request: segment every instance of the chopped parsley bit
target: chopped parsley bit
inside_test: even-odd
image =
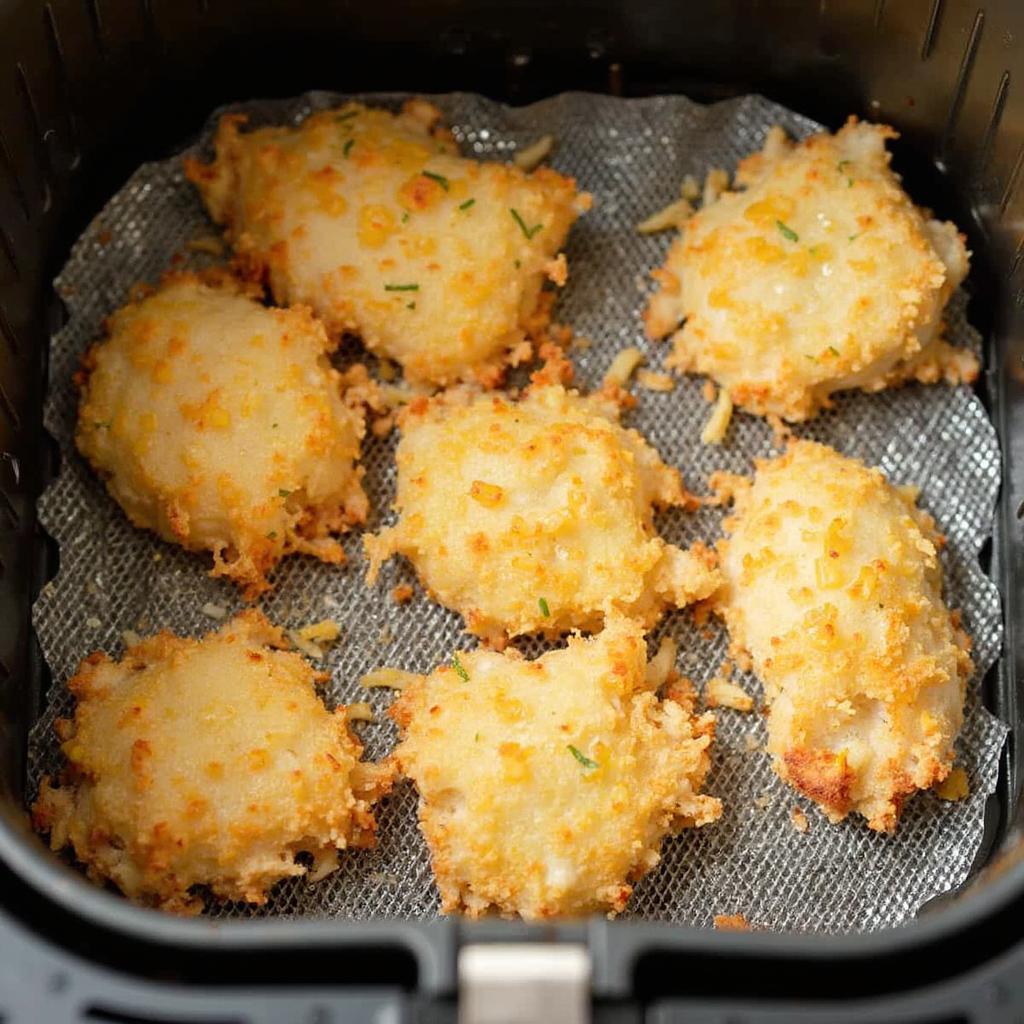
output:
[[[850,165],[851,161],[849,159],[845,159],[838,162],[837,168],[840,173],[843,173],[846,167]]]
[[[813,362],[817,362],[817,360],[815,356],[810,354],[805,354],[805,358]]]
[[[480,734],[481,733],[477,732],[474,738],[475,742],[479,742],[480,738]]]
[[[292,492],[287,489],[281,488],[278,492],[279,496],[283,498],[289,497]]]
[[[514,266],[517,270],[521,268],[521,262],[518,258],[514,262]]]
[[[406,308],[410,310],[414,310],[416,307],[416,303],[415,301],[411,301],[406,304]]]
[[[878,608],[884,610],[885,606],[884,603],[879,602],[878,604]]]
[[[110,429],[112,421],[95,421],[94,425],[96,429]]]
[[[833,345],[828,346],[828,351],[834,355],[834,356],[839,357],[840,353]]]
[[[540,610],[543,616],[550,617],[550,611],[549,606],[547,601],[544,597],[540,597],[538,602]]]
[[[419,287],[418,283],[411,283],[409,284],[386,284],[384,287],[385,291],[392,292],[397,292],[418,291]]]
[[[461,211],[467,210],[474,205],[476,201],[475,198],[470,198],[464,202],[459,205],[458,209]]]
[[[346,141],[346,142],[343,148],[343,157],[348,158],[350,152],[354,144],[355,140],[351,138]]]
[[[514,208],[510,208],[510,214],[516,222],[527,240],[531,240],[537,233],[543,229],[543,225],[538,223],[532,227],[528,227],[519,212]]]
[[[848,177],[847,180],[847,187],[851,189],[854,183],[854,179],[852,177]]]
[[[276,539],[277,533],[272,530],[266,534],[267,539],[271,539],[272,540]]]
[[[457,653],[452,655],[452,666],[455,671],[464,682],[468,682],[470,678],[468,673],[463,666]]]
[[[272,429],[278,429],[279,425],[276,421],[272,425]]]
[[[436,182],[447,192],[450,188],[450,184],[447,178],[439,174],[424,170],[422,175]]]
[[[401,222],[406,223],[410,219],[410,215],[407,211],[402,213]]]
[[[574,745],[570,744],[568,749],[574,757],[584,769],[593,770],[598,768],[599,764],[587,757]]]
[[[848,241],[852,242],[862,235],[863,231],[855,234],[848,236]]]
[[[799,235],[795,232],[783,222],[780,220],[776,220],[776,224],[779,230],[786,239],[794,243],[799,241]]]
[[[339,115],[334,119],[338,122],[342,122],[347,121],[357,116],[359,112],[358,110],[351,110]]]

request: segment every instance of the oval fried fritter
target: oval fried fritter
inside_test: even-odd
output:
[[[719,582],[712,553],[699,543],[687,552],[667,543],[654,531],[653,508],[692,504],[676,469],[668,467],[636,431],[619,426],[615,404],[549,384],[535,384],[520,401],[459,391],[412,403],[401,419],[402,438],[396,451],[398,524],[364,540],[371,563],[368,579],[372,584],[383,561],[397,552],[409,558],[432,597],[463,615],[468,630],[492,641],[540,630],[552,635],[572,629],[595,630],[613,608],[651,627],[667,607],[680,607],[711,594]]]
[[[521,359],[525,330],[537,308],[544,277],[563,285],[567,271],[564,258],[558,254],[577,215],[589,205],[589,196],[577,193],[574,181],[544,167],[529,175],[514,166],[461,158],[450,134],[437,127],[441,112],[424,101],[409,101],[398,115],[354,103],[312,114],[299,127],[267,127],[243,134],[244,116],[229,115],[220,120],[213,163],[186,162],[186,173],[199,189],[213,219],[228,228],[228,237],[244,264],[267,278],[278,303],[308,303],[333,333],[356,332],[369,348],[400,363],[410,381],[443,384],[470,377],[495,384],[507,362]]]
[[[294,857],[302,851],[313,857],[312,877],[320,877],[337,867],[337,850],[373,845],[375,824],[370,805],[390,785],[391,769],[358,762],[363,748],[348,728],[344,707],[328,713],[313,687],[321,677],[257,611],[248,611],[200,641],[184,639],[165,632],[133,645],[117,663],[100,652],[87,657],[68,685],[78,701],[74,719],[57,723],[68,765],[60,786],[45,778],[32,811],[35,828],[49,833],[53,850],[70,845],[95,881],[111,881],[135,902],[177,912],[199,912],[204,901],[189,888],[205,884],[216,897],[261,904],[276,881],[308,872]]]
[[[709,714],[694,716],[689,685],[676,683],[663,701],[652,692],[664,681],[648,671],[643,633],[639,624],[616,617],[593,638],[571,637],[568,647],[527,662],[517,652],[461,651],[452,661],[403,689],[391,712],[404,733],[394,757],[401,772],[415,783],[420,793],[420,823],[431,852],[443,910],[477,917],[493,907],[504,914],[535,918],[585,914],[600,909],[615,913],[625,908],[634,882],[658,864],[662,839],[683,827],[706,824],[721,816],[720,800],[700,793],[708,767],[715,718]]]
[[[969,255],[954,224],[931,219],[929,212],[914,206],[890,167],[886,141],[898,135],[890,128],[851,120],[835,135],[819,134],[795,145],[773,128],[763,151],[742,162],[737,177],[742,191],[726,191],[689,220],[655,277],[661,283],[644,316],[651,337],[673,334],[673,352],[666,365],[712,377],[747,411],[799,421],[816,415],[834,391],[855,388],[874,391],[906,381],[974,381],[979,366],[974,354],[942,341],[942,310],[967,272]]]
[[[966,682],[972,671],[968,639],[942,600],[942,570],[938,555],[942,540],[931,517],[917,507],[913,490],[891,486],[881,472],[814,442],[795,441],[781,457],[758,462],[753,482],[729,477],[712,482],[734,492],[737,513],[725,523],[730,538],[718,544],[724,586],[714,600],[727,623],[736,653],[751,658],[770,704],[768,747],[779,775],[819,804],[833,822],[856,810],[878,831],[894,831],[905,797],[944,779],[952,766],[954,740],[961,726]]]
[[[213,552],[213,575],[224,575],[245,587],[250,598],[269,587],[266,575],[284,554],[300,551],[337,564],[345,560],[340,543],[331,536],[365,520],[368,508],[356,463],[364,430],[363,408],[345,400],[342,377],[327,361],[330,344],[322,326],[304,309],[267,309],[244,292],[244,286],[225,276],[205,280],[181,273],[169,276],[155,292],[120,309],[108,320],[107,337],[89,350],[83,361],[77,444],[133,522],[191,550]]]

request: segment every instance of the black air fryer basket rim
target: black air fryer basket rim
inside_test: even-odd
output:
[[[88,885],[79,874],[45,852],[12,807],[0,812],[0,859],[33,889],[90,924],[150,942],[209,950],[244,950],[342,946],[367,942],[400,944],[412,950],[420,966],[422,984],[428,987],[443,976],[442,960],[452,951],[458,934],[473,934],[473,928],[452,920],[419,921],[275,920],[217,922],[206,919],[179,919],[133,906],[119,897]],[[601,920],[555,926],[549,934],[567,939],[585,937],[612,973],[624,972],[634,957],[648,950],[695,951],[820,961],[884,956],[945,940],[984,924],[991,916],[1024,898],[1024,863],[1018,862],[970,887],[970,892],[898,929],[863,934],[823,935],[718,932],[647,922],[608,922]],[[1019,524],[1010,497],[1021,494],[1022,468],[1009,463],[1011,440],[1024,441],[1024,389],[1001,364],[1010,327],[1007,321],[998,337],[989,337],[988,365],[993,411],[1003,447],[1005,484],[996,527],[994,571],[1000,576],[1007,609],[1007,651],[1001,669],[1009,702],[1016,700],[1014,672],[1024,663],[1019,602],[1024,567]],[[927,16],[919,59],[925,62],[942,45],[942,30],[962,21],[969,32],[953,61],[950,81],[955,80],[947,128],[959,114],[986,18],[981,8],[955,1],[930,0],[917,4]],[[660,42],[637,28],[660,5],[638,3],[634,37],[619,44],[626,55],[658,51]],[[840,12],[873,5],[849,2],[795,4],[790,12],[772,11],[785,32],[786,18],[819,16],[829,8]],[[567,9],[614,21],[618,31],[627,32],[609,13],[615,5],[565,4]],[[613,87],[623,73],[613,50],[606,50],[600,61],[609,66],[608,81]],[[431,79],[424,92],[474,87],[474,82]],[[875,0],[876,30],[881,18],[898,16],[897,5]],[[1006,196],[1023,175],[1024,147],[1006,183]],[[160,4],[146,0],[141,5],[150,28],[157,26]],[[509,938],[535,933],[527,926],[509,923],[497,927]],[[755,5],[736,0],[723,6],[754,20]],[[474,20],[468,10],[457,4],[441,16]],[[231,14],[232,3],[198,2],[202,14],[221,6]],[[1011,779],[1008,815],[1012,813],[1021,780]],[[87,0],[86,6],[98,17],[108,0]],[[1006,279],[1011,282],[1024,252],[1023,240]],[[998,30],[998,11],[990,4],[988,32]],[[65,4],[45,4],[43,16],[59,15]],[[101,72],[125,71],[109,62],[109,40]],[[16,0],[0,0],[0,25],[5,12],[17,6]],[[306,14],[318,5],[298,2],[293,6]],[[418,87],[424,83],[391,81],[384,85]],[[244,4],[233,12],[240,19],[250,13]],[[515,34],[514,18],[505,18],[507,32]],[[996,106],[1006,102],[1006,92],[1001,84]],[[110,34],[110,24],[97,30],[97,39]],[[479,4],[480,11],[493,12],[497,5]],[[793,76],[792,65],[773,72]],[[287,87],[284,92],[298,93],[303,87]],[[517,29],[529,37],[529,24]],[[0,151],[0,172],[7,154]],[[510,86],[511,98],[523,98]],[[669,86],[662,91],[687,91]],[[48,263],[60,262],[50,253]],[[40,124],[49,124],[44,111]]]

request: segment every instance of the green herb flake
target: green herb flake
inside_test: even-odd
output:
[[[863,232],[861,232],[848,236],[848,242],[852,242],[859,238]]]
[[[815,356],[810,354],[805,354],[805,358],[813,362],[817,362],[817,360]]]
[[[406,309],[410,310],[414,310],[416,307],[416,301],[411,301],[406,304]]]
[[[273,540],[277,538],[277,532],[272,530],[266,534],[267,539]]]
[[[291,490],[280,488],[278,492],[279,496],[283,498],[286,498],[290,496],[292,492]]]
[[[847,187],[851,189],[854,183],[854,179],[852,177],[848,177],[847,180]]]
[[[455,671],[464,682],[468,682],[470,678],[468,673],[462,664],[457,653],[452,656],[451,665]]]
[[[538,601],[539,607],[541,612],[544,617],[550,617],[550,609],[547,600],[542,596]]]
[[[833,345],[828,346],[828,350],[833,356],[839,357],[840,353]]]
[[[519,212],[514,208],[510,208],[510,214],[516,222],[526,239],[529,241],[539,232],[543,229],[543,225],[538,223],[532,227],[528,227]]]
[[[344,122],[352,119],[358,116],[359,111],[356,108],[339,115],[335,118],[336,122]]]
[[[407,284],[386,284],[383,289],[388,292],[409,292],[418,291],[419,287],[418,283],[411,283]]]
[[[406,223],[410,219],[410,215],[407,211],[402,213],[401,222]]]
[[[477,732],[474,738],[475,742],[479,742],[480,740],[480,734],[481,733]]]
[[[278,429],[279,425],[280,424],[276,422],[272,424],[272,429]]]
[[[348,158],[351,150],[354,144],[355,140],[350,138],[346,142],[343,148],[343,157]]]
[[[598,768],[599,764],[589,758],[581,752],[578,748],[569,743],[568,748],[572,755],[583,768],[587,770],[593,770]]]
[[[849,159],[845,159],[838,162],[837,167],[839,173],[844,173],[846,167],[850,165],[851,161]]]
[[[459,205],[458,209],[461,211],[465,211],[471,208],[476,202],[475,198],[470,198]]]
[[[795,243],[799,241],[799,235],[790,228],[790,227],[780,220],[776,220],[776,224],[779,230],[786,239]]]
[[[424,170],[422,175],[438,183],[446,192],[450,190],[450,184],[447,178],[442,175],[432,172]]]

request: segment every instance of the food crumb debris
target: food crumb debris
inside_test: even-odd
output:
[[[652,234],[671,229],[681,229],[694,213],[694,208],[688,199],[680,198],[669,204],[648,217],[637,225],[636,230],[641,234]]]
[[[386,625],[379,630],[378,637],[378,643],[382,645],[387,645],[392,643],[395,639],[395,635],[390,626]]]
[[[370,672],[359,678],[359,684],[365,688],[388,688],[400,690],[421,677],[414,673],[392,668],[385,667]]]
[[[618,352],[605,375],[602,382],[604,386],[614,385],[620,387],[624,386],[637,368],[643,361],[644,357],[642,352],[633,345]]]
[[[345,713],[348,721],[355,721],[374,722],[374,717],[373,709],[368,702],[356,702],[347,706]]]
[[[98,629],[101,625],[101,620],[94,616],[90,616],[85,620],[85,624],[87,628],[94,629]]]
[[[153,562],[160,562],[163,556],[161,552],[155,552],[152,557]]]
[[[546,134],[514,155],[513,160],[516,166],[527,172],[533,171],[551,154],[556,141],[554,135]]]
[[[648,390],[659,392],[669,392],[674,389],[675,383],[671,376],[667,374],[641,369],[636,372],[637,380],[640,386]]]
[[[727,389],[722,388],[719,392],[715,406],[701,434],[701,441],[705,444],[719,444],[725,439],[732,416],[733,408],[731,397]]]
[[[207,602],[200,609],[205,616],[218,620],[223,619],[227,614],[226,609],[222,606],[211,602]]]
[[[203,253],[218,257],[223,255],[224,251],[224,245],[223,241],[220,237],[212,235],[204,235],[186,241],[186,249],[192,252]]]
[[[337,640],[340,635],[340,626],[336,621],[330,618],[326,618],[317,622],[301,628],[298,632],[303,639],[318,643],[331,643]]]
[[[729,175],[723,168],[712,168],[708,173],[704,182],[702,203],[705,207],[710,205],[718,199],[722,192],[729,188],[730,180]]]
[[[713,925],[716,930],[731,931],[750,931],[752,926],[743,914],[737,913],[735,914],[716,914],[713,918]]]
[[[718,676],[709,680],[704,690],[705,703],[708,708],[724,707],[747,713],[753,709],[753,698],[738,685]]]
[[[935,787],[935,791],[939,798],[948,801],[960,801],[969,795],[969,785],[966,771],[961,767],[954,767],[947,777]]]
[[[138,633],[130,629],[122,630],[122,638],[123,642],[126,647],[133,647],[140,643],[142,638]]]
[[[772,804],[772,797],[769,793],[764,793],[754,798],[754,805],[760,810],[765,810]]]
[[[395,604],[404,605],[410,602],[414,595],[414,588],[408,583],[403,583],[394,587],[391,592],[391,597]]]
[[[697,178],[693,174],[688,174],[683,179],[680,189],[680,196],[693,202],[697,200],[701,195],[701,187]]]
[[[744,745],[747,752],[752,753],[760,750],[761,746],[756,736],[748,734],[744,738]]]
[[[790,809],[790,820],[792,825],[795,830],[801,833],[807,833],[810,827],[808,818],[805,812],[800,808],[795,806]]]

